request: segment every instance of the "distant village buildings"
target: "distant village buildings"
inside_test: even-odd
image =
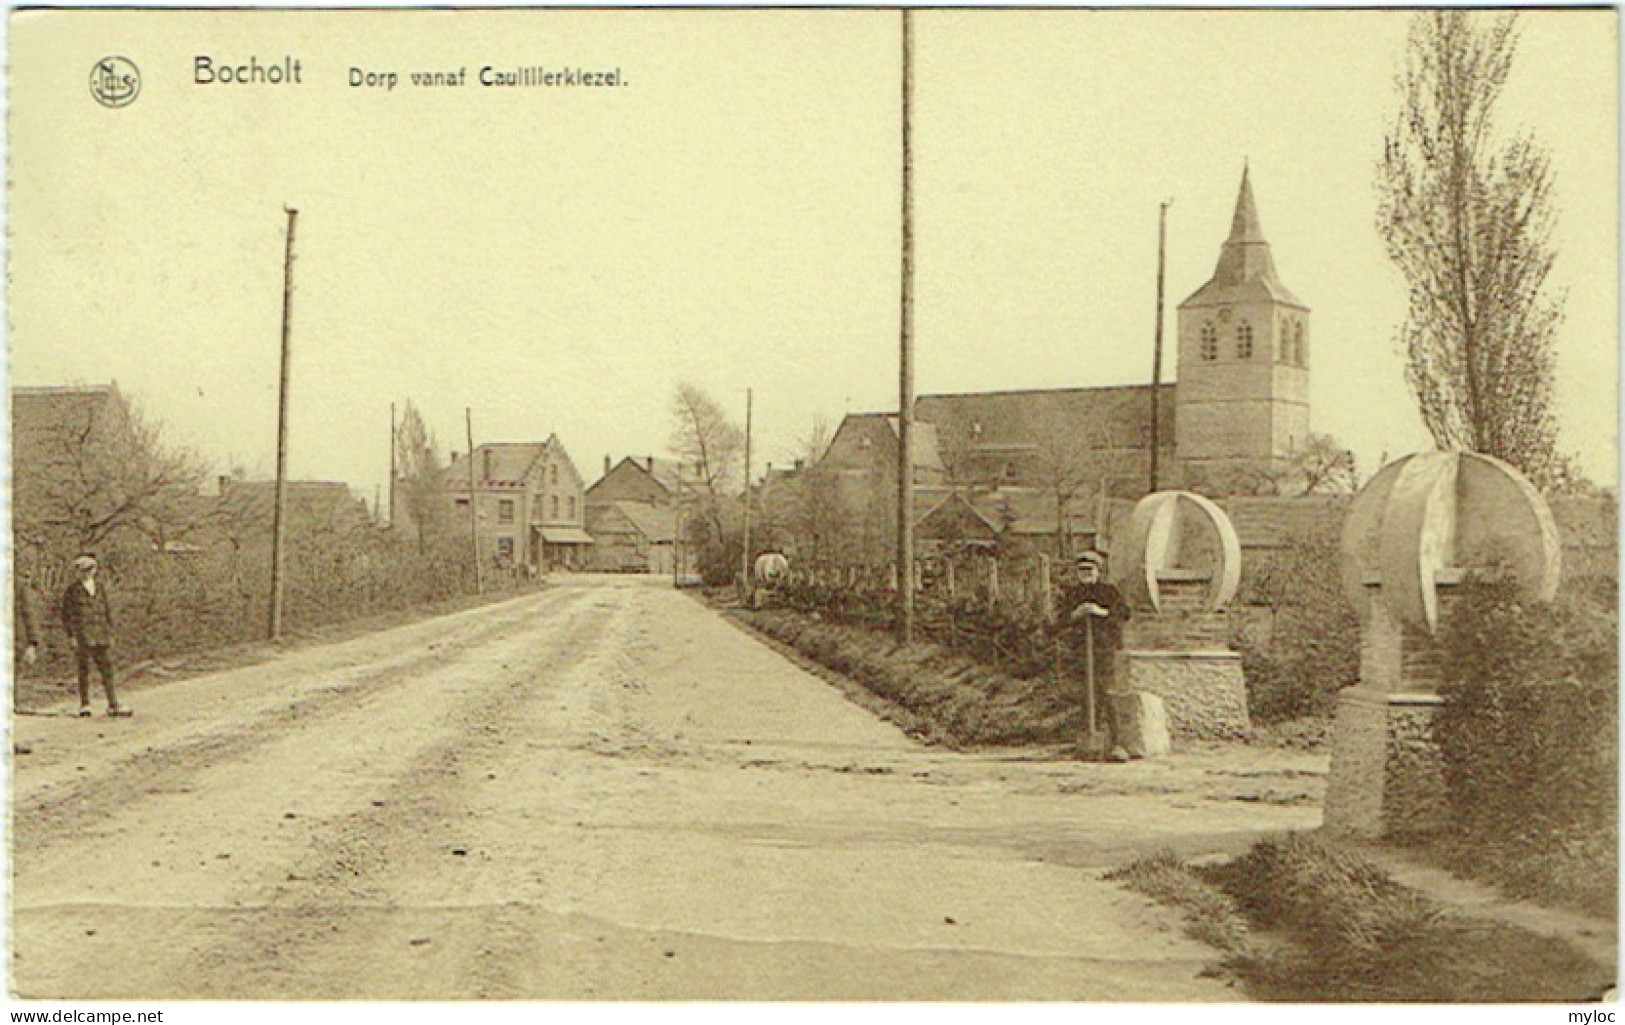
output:
[[[472,488],[469,455],[454,453],[443,479],[444,495],[456,524],[468,523],[472,503],[482,559],[497,567],[534,569],[539,572],[580,568],[593,541],[585,529],[585,498],[581,476],[556,434],[542,442],[488,443],[475,446],[472,455]],[[403,506],[401,510],[403,523],[410,515]]]
[[[1216,497],[1293,493],[1292,464],[1310,442],[1310,308],[1282,283],[1260,223],[1249,175],[1244,170],[1228,235],[1211,278],[1178,306],[1176,384],[1150,385],[923,395],[917,398],[914,466],[916,537],[928,546],[1023,541],[1040,551],[1075,550],[1100,543],[1116,507],[1148,491],[1155,415],[1160,487],[1187,487]],[[841,496],[860,532],[871,536],[870,553],[882,552],[894,528],[898,420],[893,414],[855,414],[845,417],[818,468]]]
[[[596,541],[588,563],[591,568],[602,572],[667,574],[673,572],[676,562],[679,496],[681,481],[678,462],[647,456],[641,460],[628,456],[612,466],[609,456],[604,457],[604,475],[586,491],[587,531]]]
[[[923,553],[964,548],[1068,555],[1086,548],[1110,549],[1115,524],[1151,486],[1152,447],[1157,446],[1158,487],[1196,490],[1221,502],[1237,528],[1244,552],[1261,553],[1340,525],[1347,496],[1304,492],[1353,490],[1352,462],[1331,489],[1305,462],[1330,440],[1310,433],[1311,310],[1281,279],[1260,221],[1250,176],[1243,172],[1227,237],[1209,279],[1177,306],[1177,383],[922,395],[917,399],[912,472],[915,534]],[[680,463],[652,456],[604,457],[602,476],[589,488],[556,434],[541,442],[486,442],[420,482],[396,479],[387,528],[344,483],[290,482],[290,516],[306,530],[425,539],[414,517],[437,519],[438,539],[465,538],[472,522],[482,564],[540,573],[559,569],[670,574],[683,562],[687,498]],[[118,538],[141,549],[183,554],[223,544],[241,549],[268,544],[275,484],[219,476],[217,494],[203,494],[194,471],[166,478],[155,436],[114,386],[12,388],[12,496],[15,554],[20,562],[61,560],[86,538]],[[816,462],[769,470],[752,489],[753,551],[778,549],[801,561],[880,565],[890,561],[896,527],[898,417],[879,411],[846,415]],[[1574,559],[1605,566],[1615,557],[1612,502],[1554,499],[1553,506]],[[141,514],[124,517],[104,500],[112,492],[141,495]]]

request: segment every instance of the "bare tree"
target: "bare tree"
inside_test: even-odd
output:
[[[971,489],[990,486],[992,482],[976,477],[974,457],[979,434],[979,427],[972,417],[953,404],[948,404],[937,413],[933,422],[936,430],[938,450],[949,484],[958,489]]]
[[[694,383],[681,382],[674,397],[669,447],[679,460],[681,467],[694,467],[693,491],[678,498],[689,510],[684,518],[690,535],[687,539],[700,552],[702,574],[711,579],[730,579],[733,561],[725,498],[733,491],[736,468],[742,454],[744,439],[742,429],[728,417],[722,406]]]
[[[14,533],[18,548],[63,557],[78,551],[109,549],[131,544],[158,549],[192,535],[213,513],[212,504],[201,500],[200,487],[209,469],[194,451],[167,443],[161,426],[111,387],[14,393],[13,507]]]
[[[1308,436],[1303,449],[1293,455],[1292,463],[1301,483],[1303,493],[1351,494],[1359,490],[1360,483],[1356,460],[1353,452],[1343,447],[1335,437],[1329,434],[1312,432]]]
[[[1063,558],[1072,555],[1071,525],[1072,513],[1080,501],[1093,496],[1102,489],[1108,476],[1122,469],[1121,460],[1112,458],[1106,425],[1097,420],[1083,420],[1067,415],[1067,408],[1057,405],[1037,405],[1027,415],[1030,435],[1035,445],[1030,464],[1034,478],[1052,499],[1057,517],[1056,555]]]
[[[673,403],[669,449],[684,463],[696,469],[700,491],[713,496],[721,496],[733,486],[735,466],[743,449],[743,431],[728,416],[721,405],[699,387],[689,382],[679,384]]]
[[[1527,132],[1504,138],[1495,128],[1494,112],[1512,67],[1518,43],[1515,17],[1441,8],[1417,14],[1411,28],[1405,69],[1397,82],[1402,101],[1377,172],[1378,227],[1409,288],[1409,312],[1399,336],[1407,355],[1407,376],[1427,426],[1440,448],[1476,451],[1503,458],[1545,487],[1558,471],[1557,422],[1552,403],[1554,335],[1562,319],[1562,301],[1548,296],[1544,286],[1553,262],[1552,175],[1548,153]]]
[[[787,519],[796,555],[804,562],[814,565],[831,565],[843,562],[848,544],[847,533],[851,520],[834,473],[822,461],[834,434],[823,415],[816,415],[807,435],[802,439],[796,459],[797,471],[791,483],[790,510]]]
[[[1309,494],[1351,494],[1359,490],[1360,483],[1355,455],[1330,434],[1312,432],[1306,437],[1304,445],[1267,470],[1258,471],[1237,488],[1238,493],[1286,496]]]
[[[441,460],[435,435],[427,426],[415,404],[408,398],[404,403],[401,419],[395,435],[397,482],[407,518],[413,525],[421,553],[438,543],[448,532],[450,512],[445,493],[445,465]]]

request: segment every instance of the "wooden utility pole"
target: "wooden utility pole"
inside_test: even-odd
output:
[[[906,646],[912,642],[914,611],[913,574],[912,445],[914,408],[913,361],[913,297],[912,146],[913,44],[911,9],[901,10],[902,24],[902,184],[901,237],[900,384],[898,427],[899,445],[897,472],[897,539],[896,560],[898,587],[897,625],[899,641]]]
[[[1159,221],[1159,236],[1154,349],[1151,397],[1151,425],[1150,492],[1159,491],[1160,410],[1160,391],[1162,360],[1166,221],[1168,209],[1173,203],[1171,198],[1160,204]]]
[[[398,427],[396,417],[396,405],[392,402],[390,407],[391,419],[390,466],[388,522],[392,529],[394,525],[394,514],[396,509],[398,468]]]
[[[745,467],[744,479],[745,483],[744,491],[742,573],[741,584],[742,596],[748,599],[752,588],[751,569],[751,489],[752,396],[752,389],[747,388],[747,406],[745,426],[745,447],[744,451]]]
[[[275,501],[273,517],[272,572],[268,635],[272,641],[280,639],[284,589],[284,539],[286,527],[287,487],[287,437],[291,347],[290,343],[292,271],[297,210],[285,206],[287,217],[280,361]]]
[[[674,521],[673,556],[674,587],[679,588],[683,586],[683,568],[685,553],[684,528],[683,462],[679,455],[676,467],[676,497]]]
[[[477,594],[483,595],[483,575],[479,542],[478,525],[477,498],[475,483],[474,454],[471,413],[471,407],[465,407],[465,420],[467,436],[467,453],[471,542],[473,554]]]

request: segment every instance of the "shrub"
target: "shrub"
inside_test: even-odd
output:
[[[1247,568],[1242,600],[1268,618],[1268,631],[1241,630],[1231,641],[1242,657],[1250,714],[1257,723],[1266,724],[1307,717],[1328,716],[1334,712],[1337,692],[1357,682],[1359,671],[1359,621],[1341,591],[1339,542],[1332,527],[1299,537]]]
[[[1447,701],[1435,723],[1453,820],[1465,841],[1496,845],[1506,856],[1505,881],[1517,878],[1512,862],[1544,861],[1557,872],[1523,872],[1514,889],[1540,894],[1544,876],[1561,889],[1572,887],[1560,877],[1590,863],[1600,862],[1595,897],[1613,903],[1617,792],[1617,609],[1584,589],[1567,590],[1553,603],[1528,602],[1506,581],[1474,580],[1465,584],[1442,624],[1441,692]]]
[[[115,650],[121,670],[148,660],[219,649],[265,637],[270,593],[270,555],[268,546],[238,547],[222,544],[200,551],[169,553],[134,547],[103,554],[104,575],[110,587],[115,623]],[[460,551],[428,549],[397,542],[380,533],[344,537],[314,531],[292,537],[286,562],[283,629],[293,633],[380,613],[429,605],[473,591],[473,571]],[[62,631],[57,609],[67,575],[59,565],[41,567],[34,580],[34,600],[45,642],[42,676],[59,677],[73,673],[72,647]],[[487,591],[507,591],[519,586],[520,578],[510,574],[487,574]]]

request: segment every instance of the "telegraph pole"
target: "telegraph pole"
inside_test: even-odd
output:
[[[398,472],[398,428],[396,418],[396,405],[392,402],[390,406],[391,426],[389,497],[389,505],[388,522],[391,528],[395,525],[394,518],[397,496],[396,492]]]
[[[473,554],[477,594],[483,595],[483,576],[479,543],[478,526],[477,499],[475,487],[474,452],[471,413],[471,407],[465,407],[465,419],[467,434],[467,455],[471,541]]]
[[[913,357],[913,301],[912,140],[913,46],[911,9],[903,8],[902,13],[902,143],[901,278],[899,436],[897,505],[898,637],[903,645],[911,644],[914,614],[913,588],[912,443],[914,408]]]
[[[1150,492],[1159,491],[1160,405],[1160,391],[1162,360],[1166,220],[1168,209],[1174,200],[1171,198],[1160,204],[1159,221],[1159,237],[1153,373],[1151,395],[1151,443],[1150,466]]]
[[[673,564],[674,588],[681,588],[683,584],[683,567],[685,555],[684,527],[683,463],[679,454],[676,467],[676,498],[674,514]]]
[[[747,406],[745,426],[745,475],[743,527],[742,576],[741,588],[744,595],[748,596],[752,587],[751,572],[751,484],[752,398],[752,389],[747,388]]]
[[[286,206],[287,221],[281,337],[275,501],[273,519],[272,574],[268,632],[269,639],[274,641],[280,639],[284,588],[284,541],[286,526],[287,486],[287,430],[291,348],[290,344],[292,273],[297,210]]]

